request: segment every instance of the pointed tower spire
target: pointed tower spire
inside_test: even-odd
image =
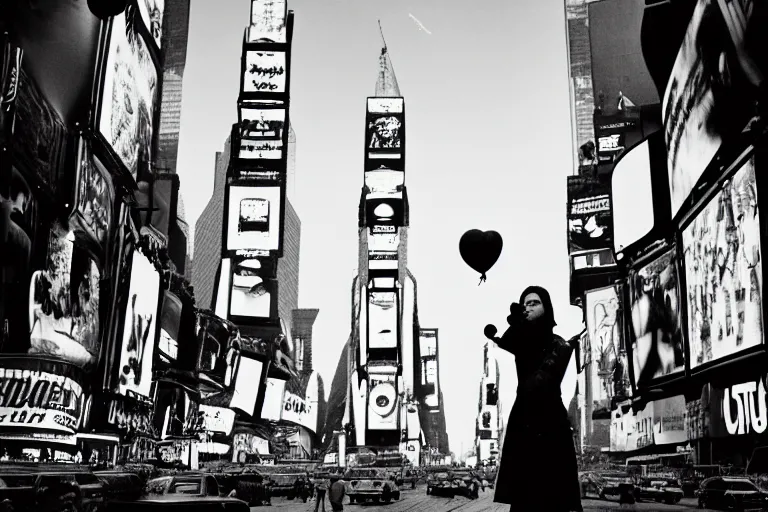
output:
[[[384,38],[383,31],[379,19],[379,26],[382,39],[383,45],[379,59],[379,73],[375,89],[375,96],[380,97],[399,97],[401,96],[398,84],[391,61],[388,54],[386,42]]]

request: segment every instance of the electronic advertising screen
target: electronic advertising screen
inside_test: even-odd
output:
[[[432,408],[439,406],[439,388],[438,367],[438,363],[437,359],[433,358],[422,361],[422,385],[429,390],[425,397],[425,405]]]
[[[29,353],[45,358],[56,359],[87,370],[94,370],[98,361],[100,342],[99,288],[100,273],[96,264],[85,251],[75,246],[72,238],[56,223],[50,233],[45,269],[34,271],[29,284],[28,316],[29,320]]]
[[[91,150],[90,142],[82,137],[79,142],[79,150],[75,181],[74,210],[70,218],[70,225],[87,247],[92,248],[92,252],[100,259],[107,247],[108,237],[113,215],[115,193],[111,176],[99,158],[94,156]]]
[[[259,319],[263,320],[276,319],[277,311],[277,279],[265,277],[261,274],[261,268],[258,260],[233,261],[232,272],[230,302],[229,312],[231,317],[243,317],[251,319]]]
[[[367,226],[384,225],[402,226],[404,222],[404,203],[401,193],[387,197],[366,198],[365,206],[366,210],[366,222]]]
[[[266,382],[266,386],[263,404],[261,412],[261,418],[267,420],[276,421],[280,421],[283,408],[286,381],[272,378],[268,378]]]
[[[746,19],[740,20],[735,31],[731,31],[719,6],[726,3],[713,0],[699,0],[696,6],[667,84],[662,104],[666,143],[668,151],[668,176],[673,218],[677,214],[694,189],[724,140],[741,133],[754,113],[754,103],[749,81],[742,70],[742,62],[748,62],[747,47],[756,34],[749,33],[752,27],[746,25]],[[728,9],[736,10],[737,1]]]
[[[241,106],[239,114],[240,118],[238,127],[240,144],[238,158],[246,160],[278,160],[283,158],[283,137],[286,124],[286,110],[282,108],[276,108],[270,109]]]
[[[419,329],[419,352],[421,357],[436,356],[438,347],[437,344],[437,329]]]
[[[118,393],[124,396],[135,394],[149,399],[152,380],[153,356],[159,329],[158,314],[159,309],[160,275],[154,264],[137,248],[133,253],[132,259],[130,283],[124,321],[119,365],[120,375],[118,389]]]
[[[759,214],[754,161],[749,159],[723,186],[682,232],[684,248],[683,258],[686,280],[688,311],[688,336],[692,369],[722,359],[763,343],[764,337],[762,295],[763,277]]]
[[[234,389],[229,406],[232,409],[237,409],[242,411],[249,416],[253,416],[262,380],[264,367],[264,363],[255,359],[247,357],[241,355],[236,377]]]
[[[178,357],[179,331],[183,306],[181,301],[178,296],[168,290],[165,290],[162,306],[162,312],[157,354],[161,363],[170,364],[176,361]]]
[[[628,379],[624,379],[624,374],[627,370],[627,360],[622,337],[622,327],[620,313],[620,298],[615,288],[611,286],[600,289],[591,290],[586,292],[586,321],[589,346],[582,348],[586,352],[588,348],[590,353],[585,355],[591,363],[590,373],[586,376],[590,382],[593,400],[601,402],[607,401],[616,396],[631,396]]]
[[[367,100],[367,112],[370,114],[402,114],[404,111],[404,98],[393,98],[369,97]]]
[[[398,311],[399,302],[396,291],[390,292],[378,292],[370,291],[368,298],[368,347],[371,349],[389,349],[398,347],[399,318]]]
[[[368,114],[366,137],[368,150],[378,150],[382,149],[393,150],[401,149],[403,145],[403,122],[402,115],[387,113],[380,114]]]
[[[613,248],[617,254],[650,233],[654,226],[654,197],[651,176],[651,165],[649,140],[646,140],[627,152],[617,163],[613,171],[611,184],[613,232]]]
[[[283,206],[284,191],[283,186],[228,186],[228,207],[226,229],[226,251],[251,250],[279,251],[281,235],[281,213]]]
[[[156,44],[158,48],[162,48],[162,35],[163,19],[165,4],[165,0],[137,0],[142,19],[146,28],[147,28]]]
[[[251,0],[251,22],[247,32],[247,42],[262,42],[287,43],[287,29],[286,25],[287,11],[286,0]]]
[[[67,143],[67,127],[88,122],[87,106],[91,104],[100,38],[100,20],[90,12],[87,2],[58,2],[42,4],[33,2],[15,1],[3,3],[9,8],[10,24],[5,25],[12,34],[12,39],[23,51],[21,58],[21,69],[16,82],[14,141],[12,148],[16,165],[30,178],[50,188],[51,192],[57,193]]]
[[[587,250],[592,250],[610,247],[612,236],[610,187],[609,181],[590,178],[583,176],[568,176],[568,226],[569,248],[570,253]]]
[[[395,380],[396,378],[395,374],[378,374],[370,373],[369,378],[368,411],[368,428],[374,430],[397,430],[398,426],[398,397]]]
[[[400,170],[395,170],[381,167],[375,170],[365,172],[364,179],[365,186],[369,189],[370,193],[392,193],[401,191],[404,184],[405,173]]]
[[[368,245],[368,251],[376,253],[379,252],[388,252],[397,253],[400,242],[400,232],[390,233],[372,233],[369,231],[367,235]],[[390,227],[395,228],[395,226],[373,226],[373,230],[382,227]]]
[[[158,90],[158,73],[146,43],[136,28],[137,11],[130,3],[124,14],[113,17],[106,65],[98,129],[133,178],[149,173],[153,157],[153,123]],[[139,0],[140,4],[147,0]]]
[[[282,51],[270,51],[247,49],[244,56],[242,75],[242,93],[247,94],[259,93],[286,94],[287,75],[286,52]]]
[[[215,433],[219,433],[229,436],[232,432],[234,426],[236,415],[235,411],[225,408],[204,405],[200,404],[199,409],[203,416],[203,427],[206,432]]]
[[[670,375],[683,372],[685,367],[685,353],[682,329],[676,250],[674,246],[640,268],[631,270],[628,277],[629,297],[629,307],[626,314],[629,322],[629,328],[634,380],[638,388],[645,387],[656,379]]]

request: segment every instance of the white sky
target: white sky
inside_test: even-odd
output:
[[[418,310],[421,327],[439,328],[441,377],[451,449],[457,454],[472,447],[484,344],[483,327],[492,322],[503,332],[509,305],[529,283],[542,285],[552,293],[559,334],[567,339],[581,330],[581,311],[569,305],[566,206],[566,177],[573,168],[564,0],[486,0],[480,3],[454,0],[289,0],[289,8],[295,11],[291,89],[291,120],[297,136],[296,183],[291,199],[302,220],[300,306],[321,309],[314,328],[314,365],[323,377],[328,394],[341,349],[349,334],[351,281],[357,264],[357,211],[363,180],[365,100],[374,93],[381,41],[376,20],[380,18],[406,107],[407,145],[406,178],[410,207],[408,266],[418,281]],[[191,0],[190,36],[183,94],[182,123],[178,166],[188,223],[193,226],[212,193],[215,151],[220,151],[235,119],[243,32],[249,21],[249,0]],[[465,265],[458,252],[458,240],[467,229],[496,230],[504,237],[504,251],[483,285],[478,286],[478,274]],[[500,352],[501,392],[505,419],[514,401],[516,382],[513,356]],[[566,405],[576,388],[573,362],[563,386]],[[412,15],[429,28],[429,34],[413,22]]]

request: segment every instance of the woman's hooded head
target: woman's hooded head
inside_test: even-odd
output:
[[[542,327],[552,328],[557,325],[554,316],[553,306],[550,295],[547,290],[539,286],[528,286],[522,293],[519,302],[524,308],[526,297],[530,294],[536,294],[541,301],[544,311],[538,322]]]

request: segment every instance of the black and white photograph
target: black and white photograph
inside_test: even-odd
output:
[[[145,26],[148,29],[158,48],[162,48],[162,40],[163,18],[165,6],[165,0],[137,0],[140,13]]]
[[[665,92],[662,106],[668,157],[669,183],[673,217],[678,212],[721,146],[723,139],[741,132],[755,112],[741,68],[746,57],[742,54],[745,38],[755,38],[754,33],[746,30],[745,19],[738,23],[739,40],[734,41],[724,19],[719,2],[715,0],[699,0],[694,11]],[[739,50],[733,50],[734,42]]]
[[[127,170],[135,179],[143,173],[149,172],[153,157],[154,115],[158,92],[158,73],[146,44],[141,35],[136,29],[137,12],[132,3],[128,5],[125,13],[113,18],[105,71],[99,126],[99,130]]]
[[[285,43],[287,35],[286,19],[287,13],[287,4],[286,0],[251,0],[251,22],[247,29],[248,38],[248,42],[262,42]]]
[[[139,248],[132,253],[131,275],[120,347],[120,380],[118,390],[120,394],[126,396],[130,393],[145,397],[150,397],[152,378],[153,358],[159,330],[158,307],[160,288],[160,275],[155,267]]]
[[[402,135],[401,131],[402,121],[400,116],[394,115],[383,114],[370,116],[368,121],[367,138],[369,149],[397,149],[401,148],[402,140]]]
[[[238,128],[239,136],[239,158],[246,160],[279,160],[283,158],[283,138],[286,120],[286,110],[281,108],[257,108],[242,106],[239,112],[240,120]]]
[[[613,224],[611,218],[610,188],[607,182],[585,177],[573,177],[568,184],[568,225],[569,247],[570,252],[608,248],[612,241]]]
[[[614,376],[617,370],[621,371],[621,364],[619,359],[622,346],[620,321],[619,316],[620,307],[619,298],[613,286],[589,291],[586,295],[586,322],[589,339],[591,364],[590,373],[587,377],[592,380],[591,385],[593,400],[602,402],[611,399],[614,395]]]
[[[282,195],[280,186],[229,186],[227,237],[226,242],[228,251],[247,250],[259,250],[274,251],[279,249],[280,212]]]
[[[372,349],[390,349],[398,347],[398,323],[399,313],[396,292],[380,292],[370,291],[368,298],[368,347]]]
[[[285,52],[274,51],[246,50],[245,55],[243,77],[243,93],[261,93],[282,94],[286,93],[286,81],[287,73]]]
[[[274,280],[261,277],[260,272],[260,266],[258,260],[245,260],[234,266],[232,273],[232,287],[230,301],[230,316],[269,319],[273,311],[273,302],[276,298],[274,291]]]
[[[371,374],[369,378],[368,409],[368,429],[375,430],[397,430],[399,403],[394,373],[390,375],[380,374]]]
[[[70,219],[76,228],[84,233],[101,250],[107,247],[108,238],[111,227],[114,203],[114,190],[111,176],[98,157],[94,156],[89,142],[82,138],[80,142],[75,191],[74,212]]]
[[[750,159],[742,166],[683,231],[684,255],[688,309],[688,333],[692,368],[729,356],[764,343],[764,326],[762,297],[763,275],[759,213],[754,160]]]
[[[100,346],[99,288],[100,273],[95,264],[86,253],[74,245],[74,238],[56,224],[51,231],[46,267],[34,273],[30,281],[29,296],[30,354],[55,358],[87,370],[93,370],[98,358]]]
[[[681,320],[680,287],[677,266],[676,248],[673,247],[637,270],[631,271],[629,275],[629,288],[630,300],[628,315],[635,384],[639,387],[649,384],[655,379],[683,371],[685,366],[685,355]]]

